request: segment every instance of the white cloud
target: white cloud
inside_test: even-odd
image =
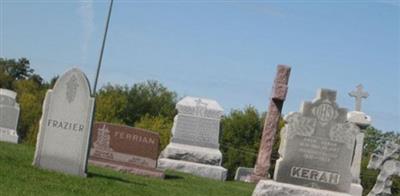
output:
[[[86,1],[80,1],[80,4],[78,8],[78,14],[81,18],[82,30],[82,37],[81,54],[82,52],[81,58],[81,62],[82,64],[86,64],[88,56],[89,46],[94,30],[95,26],[94,21],[94,17],[93,0],[88,0]]]

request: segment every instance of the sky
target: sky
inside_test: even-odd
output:
[[[362,102],[362,111],[372,117],[374,127],[382,130],[400,132],[400,1],[313,1],[309,0],[299,1],[150,1],[115,0],[99,80],[100,87],[108,83],[115,84],[128,85],[149,80],[157,80],[170,89],[177,92],[179,97],[192,96],[216,99],[228,114],[232,109],[242,109],[249,105],[255,107],[261,112],[266,111],[277,65],[282,64],[291,66],[288,95],[283,108],[283,114],[293,111],[298,111],[302,102],[314,99],[318,88],[336,89],[338,105],[354,111],[355,100],[347,95],[361,83],[370,96]],[[47,80],[66,71],[72,67],[78,67],[86,73],[92,85],[94,80],[109,2],[105,1],[47,0],[0,0],[0,58],[16,58],[25,57],[30,60],[32,68]]]

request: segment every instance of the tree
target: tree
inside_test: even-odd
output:
[[[170,141],[171,133],[171,129],[173,125],[173,121],[172,120],[162,116],[158,116],[154,117],[147,114],[147,115],[143,116],[136,124],[135,122],[135,127],[146,129],[152,131],[159,133],[160,137],[160,150],[164,149],[169,143]]]
[[[161,84],[156,81],[145,81],[147,82],[135,84],[129,91],[128,96],[128,103],[125,111],[124,122],[127,124],[133,124],[141,118],[147,114],[151,116],[162,116],[172,120],[176,113],[175,107],[177,96],[175,92],[170,91],[165,87]]]
[[[15,89],[18,95],[18,102],[20,105],[20,117],[18,127],[18,131],[21,138],[26,142],[30,144],[35,144],[39,126],[39,123],[42,111],[42,105],[46,91],[47,90],[33,80],[19,80],[14,82]]]
[[[228,169],[228,177],[232,179],[238,166],[249,167],[254,167],[255,160],[256,160],[262,128],[261,124],[261,118],[257,110],[253,107],[249,106],[243,110],[235,110],[231,111],[229,115],[225,116],[222,120],[221,127],[222,132],[221,141],[221,148],[223,155],[223,163],[224,167]]]
[[[0,71],[5,74],[16,80],[28,79],[34,71],[34,70],[30,68],[29,64],[30,64],[29,60],[25,58],[21,58],[17,61],[14,59],[6,59],[0,58]]]
[[[127,91],[128,87],[117,86],[119,85],[113,86],[109,84],[108,85],[100,89],[96,97],[96,113],[95,117],[96,121],[99,121],[119,124],[123,123],[125,118],[124,114],[125,108],[128,104],[128,100]]]

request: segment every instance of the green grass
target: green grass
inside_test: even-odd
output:
[[[223,196],[221,195],[240,196],[251,195],[255,185],[239,182],[234,182],[230,181],[224,182],[198,177],[186,174],[168,171],[165,180],[138,176],[118,172],[108,169],[93,166],[89,166],[87,178],[83,178],[44,170],[35,167],[31,165],[34,154],[34,147],[22,144],[12,144],[0,142],[0,195],[97,195],[141,195],[145,196],[174,195],[190,196],[203,195],[210,195]]]

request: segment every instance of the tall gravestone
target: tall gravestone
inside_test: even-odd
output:
[[[17,134],[17,128],[20,110],[19,104],[17,103],[16,102],[16,92],[6,89],[0,89],[0,141],[4,141],[14,143],[18,143],[19,138]]]
[[[89,146],[89,140],[92,123],[92,118],[94,103],[94,98],[91,97],[91,92],[89,83],[84,73],[75,68],[62,75],[57,81],[53,89],[48,91],[45,98],[43,106],[43,113],[41,119],[33,165],[46,169],[53,170],[70,174],[82,176],[86,176],[86,170]]]
[[[356,87],[356,90],[349,93],[349,96],[354,97],[356,102],[354,111],[348,112],[347,116],[347,120],[355,124],[360,128],[360,132],[356,135],[356,144],[354,150],[354,154],[353,158],[351,171],[353,175],[353,182],[351,186],[351,191],[352,195],[357,196],[361,196],[363,191],[363,187],[361,185],[360,173],[361,171],[361,164],[364,144],[363,139],[364,141],[364,135],[363,131],[371,124],[371,117],[367,115],[361,111],[361,103],[363,98],[367,98],[369,95],[369,93],[365,92],[361,84]]]
[[[356,136],[360,129],[352,123],[346,121],[347,110],[344,108],[339,108],[336,102],[336,91],[325,89],[320,89],[317,94],[317,98],[312,102],[304,102],[300,112],[291,113],[285,117],[286,124],[282,134],[282,142],[279,151],[281,157],[277,162],[274,177],[276,181],[309,187],[347,193],[349,191],[352,180],[351,165]]]
[[[222,160],[222,154],[219,149],[219,137],[220,119],[223,113],[222,107],[215,100],[191,97],[186,97],[177,103],[178,114],[174,117],[174,124],[172,130],[172,136],[170,144],[164,149],[159,158],[158,167],[164,169],[170,169],[219,180],[225,180],[226,178],[227,170],[221,166]]]
[[[138,175],[162,178],[164,178],[164,172],[156,169],[157,165],[157,159],[159,154],[160,138],[157,133],[137,128],[114,124],[98,122],[94,124],[92,131],[92,141],[89,160],[89,163],[104,167],[108,167],[118,171],[126,172]]]

